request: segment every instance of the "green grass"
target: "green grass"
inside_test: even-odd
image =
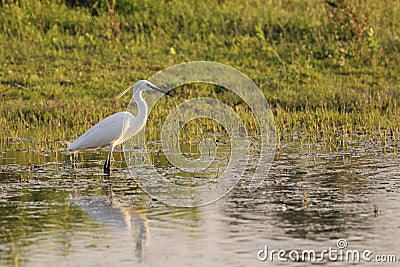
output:
[[[127,86],[140,79],[147,78],[166,67],[187,61],[204,60],[220,62],[238,69],[254,80],[264,93],[274,113],[279,139],[290,139],[302,135],[310,142],[324,141],[329,146],[344,147],[347,139],[360,134],[372,139],[398,139],[400,122],[399,102],[400,98],[400,2],[388,0],[383,4],[360,0],[331,1],[340,4],[335,8],[321,0],[303,1],[270,0],[234,1],[160,1],[156,0],[138,1],[117,1],[113,11],[108,9],[105,1],[80,1],[86,5],[67,5],[68,1],[15,1],[1,0],[0,5],[0,75],[1,107],[0,122],[3,127],[0,138],[4,143],[7,138],[30,137],[37,140],[71,140],[98,121],[112,113],[126,109],[130,96],[117,101],[113,98]],[[195,96],[216,96],[235,108],[244,119],[251,133],[257,131],[245,104],[228,92],[195,85],[177,89],[175,100],[161,103],[150,116],[149,129],[158,129],[167,110],[171,110],[175,104]],[[186,134],[190,139],[197,129],[195,124],[187,126]],[[211,130],[216,128],[211,122],[205,122]]]

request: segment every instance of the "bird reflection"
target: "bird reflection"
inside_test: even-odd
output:
[[[109,174],[105,174],[108,180],[107,186],[111,207],[118,210],[122,216],[127,229],[129,233],[133,233],[135,241],[135,248],[136,256],[139,260],[139,262],[143,262],[144,253],[148,243],[150,237],[149,230],[148,220],[145,215],[145,214],[135,209],[131,206],[123,203],[114,201],[114,194],[112,190],[112,184],[109,178]],[[135,230],[135,226],[137,226],[138,231],[134,232]]]
[[[149,232],[148,220],[145,215],[136,210],[131,207],[124,206],[123,204],[113,202],[113,207],[119,210],[123,216],[124,221],[129,232],[129,233],[133,233],[135,242],[135,248],[136,256],[142,263],[144,255],[150,237]]]
[[[126,229],[128,238],[133,238],[135,245],[135,258],[142,263],[150,238],[148,220],[145,214],[141,211],[136,209],[127,203],[117,201],[114,195],[109,177],[106,177],[107,183],[108,197],[102,196],[83,196],[79,194],[75,194],[74,199],[74,204],[84,211],[94,220],[103,224],[109,228],[112,232],[116,231],[120,234]]]

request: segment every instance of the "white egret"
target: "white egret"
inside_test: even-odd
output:
[[[142,129],[146,123],[148,115],[148,108],[146,103],[142,96],[142,92],[146,90],[152,90],[161,92],[167,95],[172,96],[169,92],[162,90],[146,80],[141,80],[129,87],[118,96],[120,97],[133,87],[133,97],[136,102],[138,108],[137,117],[128,112],[118,112],[106,118],[95,125],[68,146],[68,151],[72,152],[85,149],[105,147],[105,146],[109,146],[109,152],[104,167],[104,174],[110,174],[110,162],[112,153],[115,147],[137,134]]]

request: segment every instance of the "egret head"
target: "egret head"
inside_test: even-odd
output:
[[[117,100],[118,99],[121,97],[128,91],[132,88],[133,88],[133,92],[134,94],[137,93],[147,90],[151,90],[161,92],[167,95],[172,96],[168,91],[165,91],[156,86],[150,82],[146,80],[140,80],[138,82],[124,90],[124,91],[117,96]]]
[[[167,95],[172,96],[168,91],[165,91],[156,86],[150,82],[146,80],[141,80],[139,81],[133,85],[133,89],[134,93],[141,92],[139,91],[151,90],[161,92]]]

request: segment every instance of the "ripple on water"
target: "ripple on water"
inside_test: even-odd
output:
[[[400,184],[399,155],[391,153],[384,153],[370,143],[356,142],[347,151],[327,152],[315,145],[309,152],[309,147],[296,144],[282,144],[281,150],[277,154],[269,175],[261,188],[252,193],[248,191],[247,184],[250,177],[240,182],[234,190],[222,199],[210,205],[194,208],[174,208],[154,200],[142,192],[120,160],[115,161],[110,180],[101,174],[106,152],[84,152],[76,165],[69,164],[69,155],[64,151],[59,151],[58,160],[54,159],[50,151],[7,152],[2,154],[4,164],[0,166],[0,264],[11,265],[17,257],[22,266],[42,266],[50,262],[57,262],[61,266],[91,266],[130,265],[145,262],[144,266],[209,266],[265,266],[273,263],[257,261],[256,252],[267,245],[272,249],[314,249],[319,250],[334,247],[338,238],[346,238],[351,249],[371,249],[377,254],[391,253],[400,256],[398,235],[400,237]],[[48,159],[37,164],[24,164],[19,155],[25,160],[27,155],[33,156],[42,153],[49,153]],[[180,171],[172,167],[168,171],[173,174]],[[248,175],[254,170],[254,166],[249,166]],[[326,263],[326,265],[341,265],[336,263]]]

